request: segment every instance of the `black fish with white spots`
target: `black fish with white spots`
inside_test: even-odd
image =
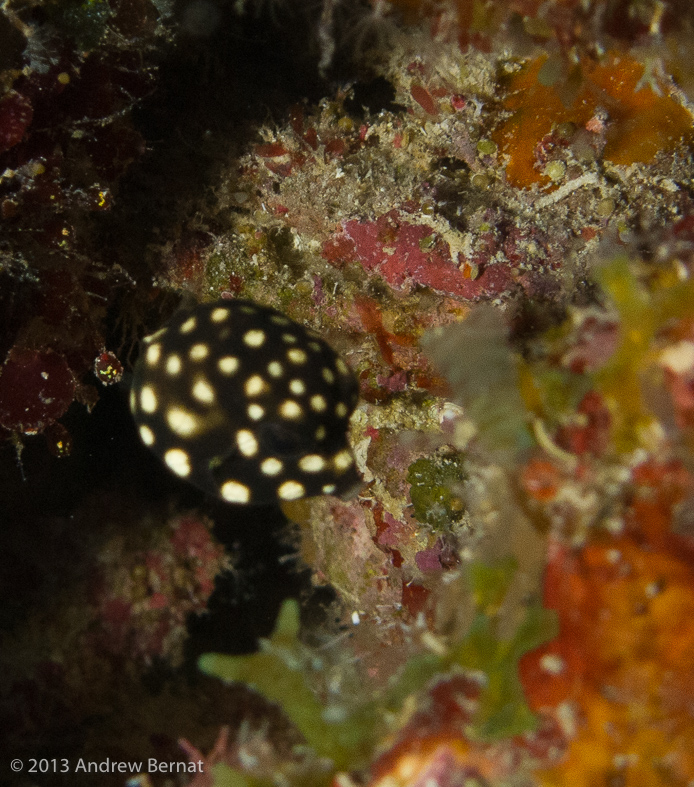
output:
[[[136,368],[129,402],[142,440],[179,477],[229,502],[240,504],[266,504],[323,494],[342,494],[355,488],[359,482],[347,436],[349,418],[358,400],[358,384],[349,367],[321,337],[275,310],[247,300],[225,300],[198,305],[191,311],[176,313],[166,326],[144,340]]]

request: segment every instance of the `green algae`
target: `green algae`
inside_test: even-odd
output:
[[[468,568],[468,580],[474,599],[477,610],[485,616],[489,617],[497,614],[512,581],[517,568],[517,562],[513,556],[507,555],[491,564],[480,562],[473,562]]]
[[[518,673],[518,662],[522,656],[557,635],[556,615],[537,604],[529,605],[516,632],[509,639],[498,636],[498,612],[517,568],[516,561],[510,556],[492,564],[473,563],[468,570],[468,584],[476,605],[476,611],[470,627],[464,637],[439,653],[420,653],[412,656],[384,690],[337,704],[321,701],[312,686],[321,659],[299,640],[299,609],[296,601],[288,600],[282,605],[272,637],[261,641],[259,653],[245,656],[206,654],[199,659],[200,670],[225,681],[245,683],[271,702],[277,703],[302,734],[314,755],[331,760],[334,768],[330,773],[315,774],[309,781],[313,785],[329,784],[333,773],[343,770],[353,771],[367,764],[392,722],[413,699],[434,683],[468,670],[484,676],[476,712],[470,725],[460,730],[460,735],[483,741],[493,741],[535,730],[538,720],[527,705]],[[253,779],[226,765],[215,776],[215,787],[265,787],[264,782]],[[307,774],[303,774],[301,784],[309,784]]]
[[[464,512],[462,499],[454,493],[455,486],[465,480],[464,459],[460,453],[447,456],[422,457],[411,464],[407,473],[407,480],[410,485],[410,497],[412,501],[416,518],[421,522],[429,525],[435,530],[442,530],[461,520]]]
[[[243,682],[270,701],[279,704],[318,756],[330,759],[338,770],[352,768],[365,763],[370,753],[378,719],[369,702],[353,710],[321,703],[310,686],[310,676],[316,665],[314,654],[299,641],[299,607],[295,600],[289,599],[282,605],[275,628],[270,639],[260,641],[260,652],[247,656],[231,656],[220,654],[204,654],[199,661],[200,670],[228,682]]]
[[[560,423],[567,413],[575,413],[582,399],[592,389],[592,382],[587,375],[574,373],[567,369],[558,368],[538,363],[531,365],[521,361],[520,366],[520,389],[527,409],[535,416],[542,419],[552,426]]]
[[[556,614],[535,602],[527,606],[524,617],[511,639],[500,638],[497,633],[498,623],[497,612],[501,605],[517,568],[515,557],[507,556],[492,564],[475,563],[470,567],[468,578],[477,606],[477,611],[470,628],[462,642],[452,648],[450,658],[461,668],[481,671],[486,678],[480,699],[480,706],[471,729],[472,735],[482,740],[491,741],[533,731],[537,728],[537,718],[527,705],[518,672],[520,657],[559,635]]]
[[[489,742],[532,731],[537,728],[537,718],[527,705],[518,672],[518,663],[522,656],[557,636],[558,630],[556,614],[537,603],[528,605],[523,619],[512,637],[505,639],[498,635],[498,611],[517,569],[515,558],[509,556],[489,564],[477,562],[468,567],[468,583],[476,603],[476,611],[470,627],[460,642],[455,643],[442,655],[427,654],[411,658],[391,688],[385,701],[391,713],[404,703],[406,697],[422,690],[432,680],[465,671],[481,673],[484,677],[477,710],[470,725],[464,732],[471,738]]]
[[[592,390],[599,392],[609,409],[612,421],[611,438],[614,452],[625,453],[640,447],[650,448],[656,419],[650,410],[644,395],[645,386],[656,362],[658,337],[668,324],[689,314],[694,300],[694,282],[683,280],[673,266],[664,266],[647,280],[639,260],[621,254],[595,268],[593,277],[614,309],[618,319],[619,343],[611,358],[596,371],[577,373],[548,361],[527,361],[519,358],[511,351],[503,317],[488,307],[475,307],[465,321],[429,332],[422,343],[428,356],[445,376],[453,389],[453,400],[463,405],[466,414],[477,426],[480,442],[500,460],[513,459],[535,443],[529,424],[540,419],[547,434],[575,416],[584,397]],[[546,333],[548,345],[557,344],[572,333],[570,323],[565,324]],[[417,508],[416,495],[426,496],[426,490],[420,492],[413,487],[413,502]]]

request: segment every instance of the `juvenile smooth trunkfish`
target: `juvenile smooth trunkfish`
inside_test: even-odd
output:
[[[143,340],[142,351],[135,368],[130,404],[142,441],[179,477],[234,504],[265,504],[322,494],[343,494],[360,483],[347,438],[348,420],[358,400],[358,384],[351,370],[329,345],[316,334],[275,310],[247,300],[223,300],[199,305],[191,311],[176,313],[166,326]]]

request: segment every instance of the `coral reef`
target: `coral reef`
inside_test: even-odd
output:
[[[276,509],[229,514],[171,479],[156,499],[106,485],[74,499],[66,512],[34,517],[37,530],[61,550],[27,560],[25,516],[15,552],[24,576],[67,579],[63,593],[5,611],[13,640],[3,680],[1,717],[12,747],[25,756],[35,729],[69,729],[72,749],[127,758],[157,747],[172,759],[204,762],[195,787],[493,785],[690,784],[693,779],[694,568],[692,512],[694,349],[691,10],[682,0],[481,3],[366,0],[351,6],[326,0],[316,7],[246,1],[230,9],[185,6],[174,35],[164,6],[60,3],[46,8],[43,28],[9,7],[10,64],[1,66],[0,135],[3,278],[12,284],[4,298],[0,417],[11,451],[32,453],[32,435],[42,433],[55,465],[72,461],[74,400],[90,409],[134,368],[127,348],[169,318],[182,294],[206,302],[239,297],[278,311],[326,340],[353,371],[360,391],[347,438],[363,483],[351,497],[280,495],[290,561],[304,584],[300,600],[284,600],[270,633],[272,604],[257,613],[257,652],[234,639],[235,622],[196,644],[200,613],[215,606],[230,559],[210,530],[234,519],[226,545],[244,554],[244,516],[257,529],[275,526]],[[130,235],[118,222],[138,210],[119,201],[127,175],[142,165],[144,133],[133,124],[133,109],[156,84],[154,42],[223,26],[226,13],[262,32],[287,19],[309,31],[316,74],[337,75],[246,137],[223,129],[199,173],[205,197],[180,199],[171,224],[158,226],[137,264],[125,239],[108,254],[103,240]],[[156,198],[164,203],[187,175],[180,156]],[[231,105],[235,113],[257,92],[248,70]],[[225,53],[204,49],[210,82]],[[210,139],[225,108],[203,117]],[[82,729],[97,716],[106,744]],[[163,786],[165,778],[141,773],[137,784]],[[81,571],[63,556],[72,548]]]
[[[476,336],[469,318],[459,329],[468,339],[435,338],[427,357],[425,333],[460,321],[473,301],[486,300],[511,313],[518,300],[581,312],[594,298],[588,274],[596,259],[616,254],[619,246],[636,251],[643,233],[664,231],[669,217],[689,214],[691,112],[684,97],[664,72],[646,80],[646,67],[628,53],[605,53],[598,63],[582,58],[579,84],[569,96],[568,78],[560,69],[549,78],[543,57],[514,57],[500,47],[488,52],[460,47],[443,26],[431,46],[431,32],[405,31],[391,35],[391,48],[377,69],[394,88],[394,101],[378,113],[358,112],[349,93],[339,93],[312,111],[297,106],[285,128],[260,129],[264,140],[231,171],[220,189],[220,209],[232,211],[232,231],[217,239],[204,272],[209,287],[270,303],[323,333],[348,358],[360,381],[362,401],[352,422],[352,443],[368,488],[355,503],[317,502],[312,511],[287,512],[303,522],[302,554],[317,576],[339,588],[358,612],[378,617],[381,604],[400,606],[407,588],[426,585],[425,574],[455,566],[457,551],[474,546],[476,525],[458,490],[468,475],[464,453],[475,429],[498,461],[503,442],[507,444],[506,462],[517,462],[517,452],[547,438],[559,401],[597,424],[607,418],[633,436],[636,427],[623,402],[606,398],[604,413],[586,375],[569,375],[550,365],[539,386],[503,345],[504,326],[481,318]],[[640,372],[626,349],[617,349],[635,380]],[[625,398],[623,369],[614,367],[614,379]],[[333,533],[324,533],[326,518],[338,523]],[[451,402],[464,406],[466,418],[459,418]],[[354,563],[344,564],[344,550],[355,553]],[[427,462],[438,466],[417,481]],[[558,443],[571,439],[567,424]],[[603,309],[597,319],[610,320]]]
[[[346,575],[334,582],[350,604],[364,587],[360,601],[374,605],[352,622],[351,641],[336,658],[358,660],[334,666],[296,641],[296,611],[286,607],[271,640],[253,657],[204,656],[200,667],[228,681],[242,681],[280,705],[305,738],[312,756],[328,757],[334,769],[325,776],[318,766],[300,776],[276,763],[269,773],[248,764],[241,741],[219,747],[214,785],[246,772],[253,784],[273,784],[279,773],[291,783],[352,784],[343,771],[361,770],[370,746],[369,784],[459,784],[466,778],[481,783],[589,784],[614,778],[649,784],[686,784],[691,778],[694,723],[689,707],[694,650],[689,621],[693,600],[694,541],[690,534],[673,533],[674,514],[691,506],[692,473],[676,456],[690,444],[692,427],[673,417],[682,404],[668,378],[673,373],[691,377],[690,335],[692,301],[689,277],[668,275],[692,264],[685,255],[661,263],[656,278],[640,280],[647,266],[616,256],[595,273],[616,305],[611,314],[623,339],[617,343],[609,333],[610,350],[580,374],[568,369],[591,311],[533,339],[534,347],[545,345],[545,355],[526,362],[524,374],[505,366],[525,398],[508,405],[509,419],[534,424],[535,447],[516,441],[515,462],[495,440],[467,450],[467,474],[457,471],[454,484],[438,471],[426,489],[433,495],[441,482],[449,496],[458,489],[469,519],[483,532],[459,554],[464,568],[449,564],[441,582],[430,584],[425,617],[384,630],[387,618],[406,620],[407,607],[377,589],[383,578],[351,567],[353,583],[345,590]],[[443,366],[454,390],[462,351],[494,314],[482,310],[482,318],[435,331],[429,345],[451,363]],[[476,412],[483,437],[486,411],[496,411],[485,390],[462,387],[460,423]],[[640,334],[630,322],[636,291],[651,317]],[[355,669],[364,673],[358,695],[334,681],[337,668],[342,681]],[[418,459],[410,473],[413,509],[418,512],[417,481],[428,464]],[[514,491],[506,502],[503,541],[498,531],[504,478]],[[613,374],[640,371],[637,386],[614,386]],[[519,544],[519,522],[525,519],[537,533],[534,542]],[[393,565],[407,532],[393,531],[389,545]],[[626,427],[610,413],[638,413],[643,419]],[[399,652],[394,660],[374,651],[376,639]],[[280,683],[273,675],[279,664],[298,678]],[[348,732],[361,734],[346,752],[340,743]],[[355,551],[354,531],[361,523],[347,519]],[[377,602],[390,600],[387,613]],[[643,391],[656,406],[644,404]]]
[[[392,36],[392,49],[378,68],[394,87],[395,104],[357,119],[349,94],[338,94],[313,113],[298,108],[285,128],[260,130],[264,139],[230,176],[221,199],[237,216],[234,232],[216,242],[206,273],[221,289],[233,269],[235,291],[278,306],[325,333],[345,354],[360,379],[362,401],[352,422],[352,441],[366,484],[356,501],[320,500],[284,508],[300,528],[301,553],[318,583],[330,583],[344,600],[343,625],[351,632],[345,660],[356,656],[369,680],[362,697],[380,721],[373,729],[369,784],[458,783],[465,775],[480,782],[581,783],[666,771],[679,784],[692,777],[686,745],[666,746],[666,718],[678,726],[678,739],[688,740],[693,720],[654,696],[655,676],[603,700],[613,672],[626,675],[643,647],[625,634],[635,613],[624,609],[624,629],[598,626],[599,614],[612,620],[618,592],[602,572],[593,580],[581,567],[597,550],[615,557],[614,582],[639,559],[651,584],[668,557],[649,552],[650,515],[636,524],[631,501],[643,463],[665,466],[689,444],[682,414],[675,418],[668,392],[677,389],[681,408],[688,396],[653,361],[662,353],[680,370],[668,332],[682,333],[691,316],[690,250],[675,239],[688,228],[692,114],[685,97],[665,74],[637,53],[609,51],[596,62],[584,53],[572,82],[560,55],[520,57],[427,42],[429,33]],[[307,731],[297,719],[298,688],[290,697],[264,689],[259,666],[225,666],[208,658],[202,666],[228,680],[243,680],[282,706],[317,754],[330,757],[336,772],[344,771],[345,754],[329,748],[329,730]],[[481,688],[460,690],[477,708],[435,728],[425,710],[437,695],[459,703],[451,659],[468,648],[475,654],[454,663],[483,676]],[[540,599],[559,614],[560,636],[531,655],[512,656]],[[469,576],[506,565],[504,592],[477,612]],[[694,655],[682,627],[682,657],[672,674],[661,650],[646,659],[650,673],[684,682]],[[577,572],[577,583],[604,582],[605,610],[592,600],[584,617],[571,609],[589,592],[557,578]],[[272,775],[243,766],[242,750],[230,743],[220,758],[254,780],[272,783]],[[608,654],[590,677],[576,660],[587,659],[592,636],[600,637]],[[623,732],[601,743],[604,761],[588,757],[606,717]],[[688,595],[686,558],[673,572],[673,596]],[[570,690],[547,697],[548,674],[559,675]],[[414,710],[403,718],[386,697],[389,689]],[[443,659],[428,673],[419,650],[427,647]],[[656,519],[666,533],[671,526],[672,503]],[[489,709],[490,695],[505,709],[503,723]],[[429,677],[431,686],[407,684],[412,673]],[[358,769],[364,755],[350,754],[348,770]],[[522,710],[523,691],[539,716]],[[468,309],[478,300],[492,301],[492,307]],[[630,548],[618,533],[631,527]],[[495,730],[505,743],[490,745]],[[642,729],[661,738],[639,738]],[[536,624],[550,638],[551,626]]]

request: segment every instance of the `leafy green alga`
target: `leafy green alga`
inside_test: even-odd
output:
[[[468,578],[476,609],[471,626],[461,641],[452,643],[444,652],[414,655],[381,695],[365,694],[363,698],[343,698],[345,702],[322,702],[314,691],[312,679],[320,669],[320,658],[299,640],[299,609],[296,601],[288,600],[283,604],[272,637],[260,642],[260,652],[245,656],[206,654],[198,660],[201,670],[225,681],[246,683],[268,700],[278,704],[301,733],[315,754],[332,761],[335,771],[357,769],[366,765],[388,727],[385,719],[397,717],[407,699],[425,690],[432,681],[446,678],[463,670],[471,670],[484,675],[478,710],[469,729],[461,730],[461,736],[466,734],[487,741],[511,736],[536,729],[536,718],[526,704],[518,673],[518,664],[520,657],[557,634],[555,614],[536,604],[528,606],[521,624],[509,640],[497,636],[498,612],[516,570],[515,560],[509,556],[490,566],[475,562],[469,567]],[[265,787],[262,783],[225,766],[215,776],[215,787]],[[328,784],[331,774],[323,774]]]
[[[310,686],[309,677],[315,665],[310,651],[298,640],[299,624],[299,608],[296,601],[291,599],[284,602],[279,614],[275,629],[270,639],[260,641],[260,652],[246,656],[232,656],[220,654],[204,654],[199,661],[200,670],[228,682],[242,682],[251,687],[267,699],[280,705],[317,755],[331,759],[338,770],[351,769],[365,763],[371,751],[378,718],[369,700],[354,710],[342,705],[338,706],[321,703]]]

